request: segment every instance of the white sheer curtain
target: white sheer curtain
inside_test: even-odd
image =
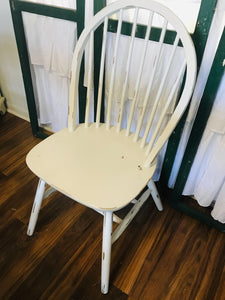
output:
[[[206,126],[202,140],[199,147],[186,184],[183,193],[185,195],[194,195],[196,199],[201,206],[209,206],[215,202],[214,208],[211,213],[213,217],[223,223],[225,223],[225,149],[225,76],[223,76],[213,107],[212,111]]]
[[[31,66],[32,66],[33,75],[33,79],[35,83],[35,95],[39,121],[42,124],[50,126],[53,131],[57,131],[66,127],[67,127],[68,101],[68,96],[70,76],[70,70],[73,52],[76,41],[76,23],[49,17],[27,13],[23,13],[23,18]],[[76,0],[34,0],[34,2],[75,9],[76,7]]]

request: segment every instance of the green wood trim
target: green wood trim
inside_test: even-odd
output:
[[[197,219],[197,220],[210,226],[222,232],[225,232],[225,224],[223,224],[219,222],[214,219],[209,215],[194,208],[185,203],[182,202],[182,197],[178,197],[178,195],[176,195],[176,199],[178,200],[179,198],[179,201],[176,201],[170,202],[170,205],[174,208],[188,215],[193,218]],[[175,197],[174,194],[173,197]],[[196,200],[191,200],[194,201]]]
[[[127,22],[123,21],[122,23],[121,34],[125,35],[130,36],[132,31],[132,23]],[[137,24],[136,32],[135,33],[135,37],[143,39],[145,38],[145,35],[147,26],[143,25]],[[155,41],[159,41],[160,36],[161,32],[161,29],[153,27],[152,28],[150,34],[149,40]],[[164,43],[171,44],[173,44],[176,34],[175,32],[171,30],[167,30],[166,33],[164,40]],[[118,22],[119,21],[110,19],[109,22],[108,27],[108,31],[111,32],[115,33],[117,32],[117,28]]]
[[[94,15],[106,6],[107,2],[106,4],[106,0],[93,0],[94,2],[94,8],[93,6],[94,10]]]
[[[198,16],[198,18],[195,30],[192,36],[193,41],[196,48],[196,52],[198,65],[199,68],[202,59],[205,47],[209,32],[211,24],[215,10],[217,2],[217,0],[202,0]]]
[[[76,13],[77,17],[76,22],[77,20],[77,37],[79,38],[82,31],[83,31],[85,22],[84,23],[85,9],[85,1],[81,0],[77,0],[76,3],[77,1],[77,8]]]
[[[225,29],[224,29],[214,60],[207,82],[202,98],[195,121],[189,138],[184,156],[180,167],[174,189],[171,195],[170,202],[173,207],[180,209],[181,206],[180,201],[182,193],[184,188],[192,165],[200,143],[207,123],[209,117],[212,109],[213,105],[219,86],[221,79],[224,74],[224,60],[225,38]],[[207,224],[212,225],[214,220],[210,217],[205,217],[203,221],[197,209],[192,208],[184,209],[182,208],[184,212],[190,215],[196,215],[196,218],[207,223]],[[221,225],[225,230],[225,225]]]
[[[87,90],[83,83],[84,83],[84,73],[85,71],[84,56],[81,63],[80,71],[79,88],[79,101],[78,99],[79,105],[79,122],[82,123],[84,122],[85,118],[86,96]],[[84,22],[85,10],[85,1],[81,0],[80,0],[76,2],[78,3],[77,4],[78,17],[77,24],[77,37],[79,38],[84,28],[85,20]]]
[[[198,69],[199,69],[207,40],[210,27],[214,13],[217,0],[202,0],[201,5],[198,16],[197,24],[194,32],[192,37],[196,50]],[[182,134],[183,127],[187,116],[187,110],[186,112],[177,126],[174,131],[168,142],[167,148],[165,156],[161,173],[160,181],[162,182],[162,185],[166,186],[168,182],[171,173],[175,158],[180,139]]]
[[[37,114],[34,95],[33,89],[33,85],[31,75],[30,65],[28,55],[28,51],[27,49],[25,36],[23,23],[21,11],[17,9],[16,10],[15,2],[17,1],[11,0],[10,0],[10,4],[13,24],[14,26],[15,36],[17,44],[18,50],[23,79],[24,85],[27,101],[28,108],[32,131],[35,136],[38,136],[41,131],[41,129],[38,124]]]
[[[13,9],[17,10],[18,11],[22,11],[41,15],[46,16],[62,19],[64,20],[77,21],[78,17],[78,14],[77,10],[70,9],[58,7],[56,6],[52,6],[44,4],[37,3],[24,1],[18,0],[12,0]]]

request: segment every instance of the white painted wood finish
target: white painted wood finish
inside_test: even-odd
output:
[[[87,128],[89,123],[90,107],[91,95],[91,91],[93,87],[93,67],[94,49],[94,35],[93,30],[90,35],[89,46],[89,63],[88,78],[88,82],[87,95],[86,104],[85,121],[85,125]]]
[[[120,218],[115,214],[113,214],[113,222],[118,223],[118,224],[122,222],[122,219]],[[104,217],[105,212],[100,210],[97,210],[95,211],[103,215]]]
[[[108,105],[106,120],[106,128],[109,129],[110,127],[111,110],[112,102],[112,97],[114,88],[115,74],[117,60],[117,56],[119,44],[120,35],[121,35],[122,20],[123,10],[121,9],[120,8],[119,17],[117,32],[116,37],[116,42],[114,50],[113,61],[113,65],[111,75],[110,86],[109,90]]]
[[[162,204],[158,192],[154,183],[151,179],[155,171],[157,155],[177,124],[188,103],[194,86],[196,70],[196,60],[194,48],[189,35],[180,20],[166,7],[156,2],[149,0],[121,0],[108,6],[96,15],[82,33],[75,49],[72,66],[72,76],[70,90],[68,128],[54,134],[33,148],[27,156],[27,163],[31,170],[40,178],[28,229],[28,235],[32,235],[43,198],[57,190],[86,206],[94,209],[104,215],[103,230],[102,261],[102,279],[101,289],[103,293],[108,293],[111,249],[111,244],[117,240],[151,194],[158,209],[162,211]],[[89,58],[89,68],[85,120],[85,124],[77,124],[77,110],[79,71],[85,47],[89,41],[90,58],[94,56],[93,38],[95,29],[102,23],[104,24],[97,104],[96,123],[89,123],[91,89],[93,89],[93,61]],[[134,8],[133,23],[120,102],[120,107],[117,126],[111,126],[111,112],[118,53],[120,45],[120,39],[124,10]],[[136,81],[134,97],[127,120],[127,127],[122,130],[122,124],[132,61],[132,55],[135,42],[135,34],[137,26],[138,14],[141,9],[146,9],[150,12],[145,37],[143,41],[143,49]],[[135,110],[137,106],[141,82],[153,19],[158,14],[164,17],[163,25],[158,43],[158,49],[153,68],[149,73],[149,83],[146,89],[143,105],[136,128],[136,132],[131,133],[131,127]],[[100,115],[102,100],[104,69],[107,44],[107,29],[110,16],[118,14],[118,21],[107,107],[105,124],[100,124]],[[152,136],[152,140],[147,144],[149,132],[153,123],[154,116],[165,88],[165,82],[174,59],[177,46],[181,39],[185,54],[185,60],[177,76],[161,114]],[[164,75],[160,78],[161,83],[157,92],[152,93],[155,78],[158,70],[161,66],[164,40],[168,24],[172,25],[177,33],[171,53],[166,65]],[[162,126],[168,109],[184,73],[186,66],[186,80],[180,100],[170,120],[163,130]],[[122,221],[113,213],[130,203],[134,203],[133,208]],[[143,126],[143,119],[150,101],[152,109],[144,132],[144,137],[140,139],[140,133]],[[149,188],[139,199],[134,199],[143,189],[147,184]],[[113,219],[120,224],[111,236]],[[46,183],[51,186],[45,193]]]
[[[158,210],[161,211],[163,210],[163,206],[161,201],[160,196],[157,189],[155,184],[153,180],[151,179],[148,184],[148,186],[151,191],[151,195],[153,199]]]
[[[186,29],[181,21],[169,9],[157,2],[149,0],[138,0],[138,7],[147,9],[157,12],[161,15],[165,16],[165,18],[176,30],[184,47],[186,61],[187,63],[187,75],[184,89],[179,102],[172,116],[165,129],[150,153],[145,165],[147,166],[152,162],[159,152],[175,127],[188,103],[194,86],[196,74],[196,57],[194,47],[191,39]],[[110,5],[96,15],[83,32],[83,33],[78,42],[75,51],[73,61],[73,68],[71,90],[71,95],[76,97],[70,97],[69,129],[73,131],[77,123],[73,116],[76,116],[75,110],[77,109],[77,99],[76,95],[79,73],[76,72],[79,68],[81,61],[82,53],[89,38],[90,30],[96,29],[101,22],[102,22],[105,15],[109,15],[126,8],[131,8],[137,6],[136,0],[126,1],[128,0],[121,0]],[[109,110],[107,112],[107,129],[109,127],[111,100],[109,100],[108,106]],[[167,21],[165,21],[163,28],[167,28]],[[118,31],[120,33],[120,22],[119,20]],[[113,82],[113,68],[112,73],[111,82]],[[115,47],[115,54],[117,47]]]
[[[159,64],[159,60],[161,53],[162,49],[163,41],[165,37],[168,21],[164,19],[162,30],[158,44],[158,48],[156,57],[152,72],[150,74],[150,78],[148,86],[146,92],[144,100],[143,108],[141,112],[136,130],[134,140],[136,142],[139,136],[144,116],[149,98],[151,90],[155,76],[155,74]],[[148,123],[146,130],[145,129],[144,141],[144,143],[146,139],[152,123],[153,117],[155,113],[157,106],[159,98],[157,95],[155,101],[154,99],[154,104]],[[159,94],[160,89],[157,93]]]
[[[175,52],[179,39],[178,35],[177,34],[174,44],[170,57],[165,70],[162,79],[161,77],[161,82],[155,98],[154,103],[145,131],[142,141],[141,146],[143,147],[147,139],[149,132],[151,128],[154,117],[161,97],[166,80],[169,71]],[[157,57],[152,76],[151,81],[151,85],[148,86],[147,92],[144,103],[144,108],[139,122],[142,125],[144,114],[147,104],[151,90],[152,82],[154,78],[157,67],[158,67],[159,59],[162,49],[163,40],[165,36],[165,31],[167,26],[167,22],[163,27],[162,33],[160,39],[159,45],[159,49],[157,55]],[[137,132],[136,134],[136,140],[137,138]],[[170,104],[170,103],[171,102],[167,103]],[[140,131],[140,126],[139,129]],[[139,131],[138,134],[139,136]]]
[[[38,216],[41,206],[44,196],[46,184],[44,180],[40,179],[38,185],[34,201],[28,226],[27,235],[32,236],[36,225],[36,224]]]
[[[148,24],[145,36],[143,51],[140,64],[140,67],[139,67],[137,79],[135,87],[135,93],[129,116],[126,132],[126,136],[128,136],[130,132],[131,124],[133,119],[134,111],[136,104],[139,90],[140,86],[141,78],[143,70],[145,60],[146,56],[148,43],[151,30],[152,21],[153,19],[153,12],[150,11],[149,13],[149,17]],[[136,130],[137,133],[138,129],[138,127]],[[137,140],[137,138],[134,139]]]
[[[90,124],[87,129],[84,124],[80,124],[75,131],[71,132],[67,129],[54,134],[40,143],[31,150],[27,157],[27,164],[36,175],[44,180],[51,186],[75,200],[88,206],[98,210],[110,210],[115,211],[120,209],[125,206],[138,195],[141,190],[145,187],[155,171],[156,163],[150,168],[144,168],[143,165],[146,157],[145,153],[146,147],[142,149],[140,146],[140,140],[137,144],[133,142],[133,134],[126,138],[124,130],[117,134],[115,126],[108,130],[106,128],[106,124],[101,124],[99,128],[96,128],[95,124]]]
[[[49,188],[45,190],[44,196],[43,199],[45,199],[50,196],[50,195],[56,191],[53,187],[49,187]]]
[[[112,238],[112,244],[118,239],[125,230],[130,223],[136,215],[142,206],[149,197],[151,193],[151,189],[148,189],[148,190],[144,192],[142,196],[137,200],[135,198],[136,202],[133,207],[126,216],[113,233]]]
[[[137,22],[138,12],[138,8],[136,8],[135,11],[134,15],[134,19],[131,36],[130,44],[129,49],[127,62],[126,67],[125,76],[122,93],[121,101],[120,110],[118,118],[117,131],[119,132],[121,128],[122,117],[123,115],[124,104],[126,99],[126,95],[128,82],[129,75],[131,63],[132,54],[133,50],[134,44],[135,35]]]
[[[147,148],[146,154],[148,155],[152,149],[153,146],[156,139],[159,134],[162,124],[166,116],[166,112],[167,112],[175,93],[181,81],[181,77],[183,76],[185,65],[186,67],[186,62],[184,62],[181,67],[175,82],[171,90],[163,109],[162,110],[161,115],[159,119],[155,128],[154,127],[154,132],[148,145]],[[147,125],[147,129],[142,140],[141,147],[143,147],[145,142],[150,128],[149,123]],[[144,140],[144,144],[143,142]]]
[[[112,212],[107,210],[104,214],[103,225],[103,232],[102,251],[102,262],[101,281],[101,290],[103,294],[104,294],[108,293],[109,283],[110,264],[111,256],[111,244],[112,224]]]

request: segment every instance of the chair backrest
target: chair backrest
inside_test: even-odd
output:
[[[162,4],[149,0],[120,0],[109,5],[95,15],[81,35],[75,49],[72,66],[72,72],[70,92],[68,129],[74,131],[76,124],[79,78],[81,62],[86,46],[88,45],[90,58],[89,65],[85,120],[85,125],[88,129],[89,122],[91,91],[93,87],[93,78],[94,32],[102,23],[102,41],[101,56],[97,102],[96,127],[100,126],[100,114],[102,102],[102,92],[105,73],[108,31],[113,21],[117,28],[114,38],[114,49],[109,49],[113,53],[111,69],[106,71],[109,78],[107,98],[107,110],[105,114],[106,131],[111,129],[111,110],[115,92],[121,95],[117,120],[116,128],[118,132],[124,131],[125,136],[130,135],[133,118],[141,97],[142,107],[139,111],[138,119],[132,134],[135,143],[140,137],[140,130],[144,128],[142,135],[141,147],[146,147],[146,159],[145,166],[149,166],[170,136],[188,104],[193,90],[196,74],[196,56],[192,41],[184,25],[174,13]],[[117,69],[117,61],[120,50],[120,36],[123,35],[124,27],[130,27],[130,33],[124,70],[118,74]],[[130,102],[125,128],[121,128],[126,102],[129,97],[128,93],[130,82],[130,78],[134,76],[135,72],[135,83],[133,89],[133,96]],[[135,70],[132,66],[134,59],[133,55],[135,42],[140,31],[144,32],[142,42],[142,47]],[[150,43],[154,45],[154,54],[152,50],[152,65],[146,63],[151,53]],[[115,76],[122,76],[118,79],[121,84],[119,92],[115,84]],[[183,53],[182,58],[177,60],[177,52],[181,49]],[[147,70],[147,84],[142,84],[143,77]],[[160,106],[157,124],[154,120],[155,114]],[[141,18],[145,9],[147,13],[147,21]],[[130,12],[132,21],[127,22],[127,12]],[[171,116],[167,118],[167,110],[172,110]],[[167,80],[173,78],[168,88]],[[147,113],[147,122],[143,122]],[[172,43],[167,41],[172,39]]]

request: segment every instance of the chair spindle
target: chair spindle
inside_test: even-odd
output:
[[[94,32],[92,31],[90,35],[89,48],[89,60],[88,77],[88,81],[87,96],[86,103],[85,120],[85,127],[88,127],[89,123],[90,107],[91,95],[91,91],[93,87],[93,72],[94,48]]]
[[[163,25],[160,37],[160,39],[158,43],[158,47],[156,56],[154,64],[153,69],[151,76],[146,92],[143,104],[143,107],[140,114],[137,126],[135,133],[134,140],[136,142],[139,136],[146,109],[149,98],[150,93],[152,88],[154,78],[158,65],[163,43],[165,36],[167,28],[168,22],[165,18],[163,24]]]
[[[143,138],[142,137],[141,147],[144,147],[145,144],[154,118],[156,110],[158,106],[159,100],[161,96],[166,79],[171,65],[176,51],[179,40],[179,36],[177,35],[174,42],[173,46],[166,69],[164,72],[163,77],[160,84],[156,97],[154,103],[149,119],[145,130]],[[142,119],[143,121],[143,117],[142,115]]]
[[[117,126],[117,132],[119,132],[121,128],[121,125],[123,113],[125,99],[127,90],[127,86],[128,82],[130,68],[131,64],[131,60],[134,46],[135,35],[137,22],[139,8],[135,8],[134,18],[133,22],[132,31],[130,39],[130,42],[128,56],[125,72],[125,76],[122,93],[121,102],[119,113],[118,121]]]
[[[181,67],[178,75],[174,83],[167,100],[166,105],[165,105],[158,121],[156,127],[149,143],[147,147],[146,154],[148,155],[150,152],[158,135],[164,119],[170,104],[180,83],[181,78],[184,72],[185,67],[186,65],[186,61],[184,61]]]
[[[128,121],[126,132],[126,136],[129,136],[130,130],[134,112],[135,106],[136,103],[139,90],[141,79],[142,74],[145,60],[146,56],[148,43],[152,25],[153,15],[152,11],[150,11],[149,14],[148,24],[147,26],[144,43],[143,47],[143,51],[139,69],[136,83],[135,88],[135,93],[134,98],[132,102],[129,116]]]
[[[119,20],[117,29],[116,40],[113,57],[113,65],[111,75],[110,84],[108,101],[107,110],[106,125],[106,129],[109,129],[110,127],[111,112],[112,100],[113,91],[114,87],[115,75],[116,65],[118,50],[119,43],[121,30],[122,25],[122,21],[123,9],[120,9],[119,16]]]

